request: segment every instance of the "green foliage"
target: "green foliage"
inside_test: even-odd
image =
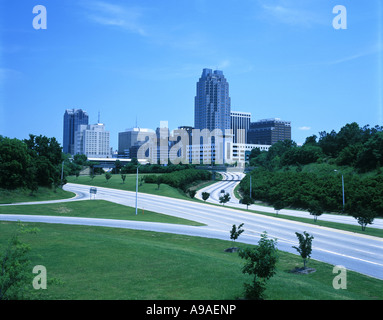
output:
[[[248,208],[248,206],[252,204],[254,204],[254,199],[247,194],[245,194],[241,200],[239,201],[243,204],[247,205],[247,210]]]
[[[312,250],[312,241],[314,237],[309,235],[306,231],[305,232],[304,230],[303,235],[297,232],[296,231],[296,235],[299,241],[299,247],[293,246],[298,252],[301,256],[303,260],[304,264],[304,268],[306,268],[307,263],[310,258]]]
[[[277,200],[274,204],[273,206],[275,211],[276,211],[277,216],[279,212],[279,211],[285,208],[286,206],[286,205],[283,201],[279,200]]]
[[[229,193],[225,193],[224,195],[219,197],[219,202],[223,205],[229,201],[230,201],[231,197],[230,197]]]
[[[247,248],[239,252],[239,256],[247,261],[243,268],[242,272],[254,276],[253,280],[251,284],[245,284],[245,295],[247,299],[262,300],[265,298],[264,293],[266,286],[266,281],[276,274],[276,264],[278,260],[278,254],[276,246],[278,240],[268,239],[266,231],[261,236],[257,247],[253,248]]]
[[[295,142],[290,140],[280,141],[272,145],[268,152],[261,152],[255,148],[251,153],[249,158],[251,166],[260,167],[269,170],[276,170],[288,166],[297,166],[297,170],[300,171],[300,166],[312,163],[327,161],[342,165],[350,166],[362,172],[368,172],[381,167],[383,163],[383,127],[376,126],[375,128],[370,128],[368,124],[362,128],[354,122],[343,126],[339,132],[333,130],[329,133],[323,131],[319,133],[319,139],[314,135],[307,138],[303,146],[298,146]]]
[[[309,205],[308,209],[310,214],[314,216],[314,220],[316,223],[318,216],[319,216],[323,214],[323,210],[319,202],[320,201],[313,201],[309,203]]]
[[[230,239],[232,239],[234,243],[238,238],[244,231],[242,228],[244,224],[243,222],[242,224],[238,225],[238,228],[234,223],[230,232]]]
[[[210,193],[206,192],[202,192],[202,198],[205,202],[210,196]]]
[[[28,151],[27,145],[21,141],[17,139],[12,139],[5,137],[0,136],[0,187],[7,189],[15,189],[21,187],[27,187],[27,181],[32,179],[32,172],[31,168],[32,162],[31,157]]]
[[[156,175],[146,175],[144,178],[145,183],[153,183],[158,184],[159,182],[166,184],[175,188],[178,188],[185,192],[186,192],[190,184],[196,181],[203,181],[210,180],[211,176],[210,172],[205,170],[189,169],[185,169],[183,170],[179,170],[164,174],[160,176]],[[141,173],[141,166],[140,171]]]
[[[312,171],[306,167],[304,171],[298,172],[294,170],[278,171],[272,171],[262,168],[257,168],[251,172],[252,178],[252,193],[256,200],[259,200],[274,206],[279,201],[284,203],[285,207],[298,208],[309,210],[314,202],[320,204],[322,212],[343,212],[342,187],[342,183],[340,175],[334,174],[334,166],[322,165],[316,165]],[[369,175],[347,174],[345,171],[344,178],[345,198],[346,202],[344,213],[353,214],[355,207],[369,207],[376,215],[383,216],[383,175]],[[249,194],[250,188],[250,180],[249,174],[240,182],[240,189],[242,193]]]
[[[107,182],[112,178],[112,174],[110,172],[106,172],[105,174],[105,178]]]
[[[29,245],[20,241],[20,234],[27,233],[34,233],[38,231],[37,229],[25,229],[20,223],[16,231],[8,242],[7,246],[3,252],[0,251],[0,300],[12,300],[27,299],[30,292],[32,276],[29,255],[31,249]]]
[[[180,164],[176,165],[172,164],[165,166],[158,164],[147,164],[146,165],[142,165],[139,169],[140,173],[169,173],[177,171],[185,170],[194,168],[194,165],[184,164]],[[120,168],[121,172],[122,173],[136,173],[136,168],[138,164],[138,163],[137,159],[132,159],[132,161],[126,165]]]
[[[194,198],[197,192],[197,191],[193,189],[189,189],[188,191],[190,198]]]
[[[366,227],[368,224],[372,224],[374,220],[377,215],[370,207],[371,206],[367,204],[363,205],[357,204],[351,210],[351,214],[358,222],[361,226],[362,227],[362,231],[365,231]]]
[[[37,190],[38,186],[53,187],[57,187],[60,183],[60,176],[62,156],[62,150],[55,138],[48,138],[44,136],[39,136],[31,135],[28,140],[11,139],[0,136],[0,186],[7,189],[28,188],[33,192]]]

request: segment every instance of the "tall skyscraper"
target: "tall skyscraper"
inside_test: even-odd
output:
[[[75,134],[79,129],[80,125],[88,125],[89,117],[87,113],[81,109],[67,109],[64,114],[63,129],[63,152],[68,153],[74,155],[75,153]]]
[[[229,96],[229,85],[222,71],[207,69],[203,69],[202,75],[197,83],[197,87],[195,101],[195,129],[208,129],[211,131],[215,129],[221,129],[224,134],[225,129],[230,129],[230,118],[231,100]]]
[[[233,131],[233,143],[239,143],[246,144],[247,142],[247,133],[250,127],[251,113],[246,112],[232,111],[231,112],[231,128]]]

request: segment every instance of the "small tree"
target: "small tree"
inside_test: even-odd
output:
[[[279,211],[285,208],[285,206],[286,206],[284,202],[280,200],[279,200],[275,202],[273,207],[274,207],[275,212],[276,210],[276,215],[278,215]]]
[[[249,196],[250,195],[246,195],[241,199],[241,203],[246,205],[247,207],[248,210],[248,206],[252,204],[254,204],[254,199]]]
[[[316,222],[318,217],[319,216],[323,214],[323,210],[321,206],[318,201],[314,201],[309,204],[309,208],[308,208],[310,215],[313,215],[314,217],[314,222]]]
[[[227,193],[224,195],[219,197],[219,202],[223,204],[223,205],[229,201],[230,201],[231,197],[230,197],[229,193]]]
[[[121,178],[123,182],[123,185],[125,183],[126,175],[127,174],[121,174]]]
[[[210,197],[210,193],[206,192],[202,192],[202,198],[206,203],[206,200]]]
[[[367,206],[363,207],[361,206],[357,206],[357,207],[354,211],[353,209],[352,215],[358,222],[361,226],[362,227],[362,231],[365,231],[367,224],[372,224],[374,220],[377,215],[372,209]]]
[[[247,248],[239,252],[240,257],[247,260],[242,272],[250,275],[254,275],[254,278],[251,284],[245,284],[245,295],[247,299],[264,300],[264,292],[266,288],[266,281],[272,277],[276,272],[276,264],[278,260],[277,247],[276,249],[277,240],[269,239],[267,237],[267,232],[263,232],[256,248]]]
[[[305,232],[304,230],[303,235],[297,232],[295,233],[298,238],[299,242],[299,247],[293,246],[293,248],[294,248],[298,251],[302,258],[304,263],[304,270],[306,267],[306,263],[310,258],[310,257],[312,250],[312,241],[314,237],[309,235],[306,231]]]
[[[112,177],[112,174],[110,172],[106,172],[105,175],[106,180],[108,183],[109,179],[113,178]]]
[[[230,232],[230,239],[232,239],[234,243],[238,238],[244,231],[242,228],[244,224],[244,222],[237,227],[236,226],[234,223]]]
[[[156,178],[156,183],[158,187],[157,189],[159,190],[160,188],[161,183],[163,183],[163,179],[161,175],[158,175]]]

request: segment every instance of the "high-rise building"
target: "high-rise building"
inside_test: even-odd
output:
[[[278,118],[272,119],[266,119],[255,122],[250,122],[250,128],[248,132],[248,143],[253,144],[267,145],[271,145],[279,141],[287,140],[291,140],[291,121],[284,121]]]
[[[195,101],[195,129],[207,129],[212,130],[217,129],[221,129],[224,134],[225,129],[230,129],[230,117],[231,101],[229,95],[229,85],[222,71],[207,69],[203,69],[202,75],[197,83],[197,87]]]
[[[75,153],[75,134],[78,130],[80,125],[88,125],[89,118],[87,113],[81,109],[67,109],[64,114],[63,129],[63,152],[68,153],[74,155]]]
[[[89,158],[107,158],[111,157],[110,140],[110,132],[105,130],[104,124],[99,123],[92,125],[80,125],[79,130],[76,131],[75,138],[75,154],[85,154]]]
[[[231,127],[233,135],[233,143],[237,143],[246,144],[247,142],[247,133],[250,127],[251,113],[246,112],[232,111],[231,112]]]

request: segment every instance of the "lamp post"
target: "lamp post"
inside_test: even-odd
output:
[[[344,186],[344,178],[342,173],[342,190],[343,204],[343,208],[342,212],[344,212],[345,206],[345,201]],[[333,170],[336,172],[338,172],[338,170]]]
[[[250,173],[250,198],[252,198],[252,177]]]
[[[140,166],[140,164],[137,165],[136,178],[136,194],[135,209],[135,213],[137,216],[137,209],[138,193],[138,169]]]

